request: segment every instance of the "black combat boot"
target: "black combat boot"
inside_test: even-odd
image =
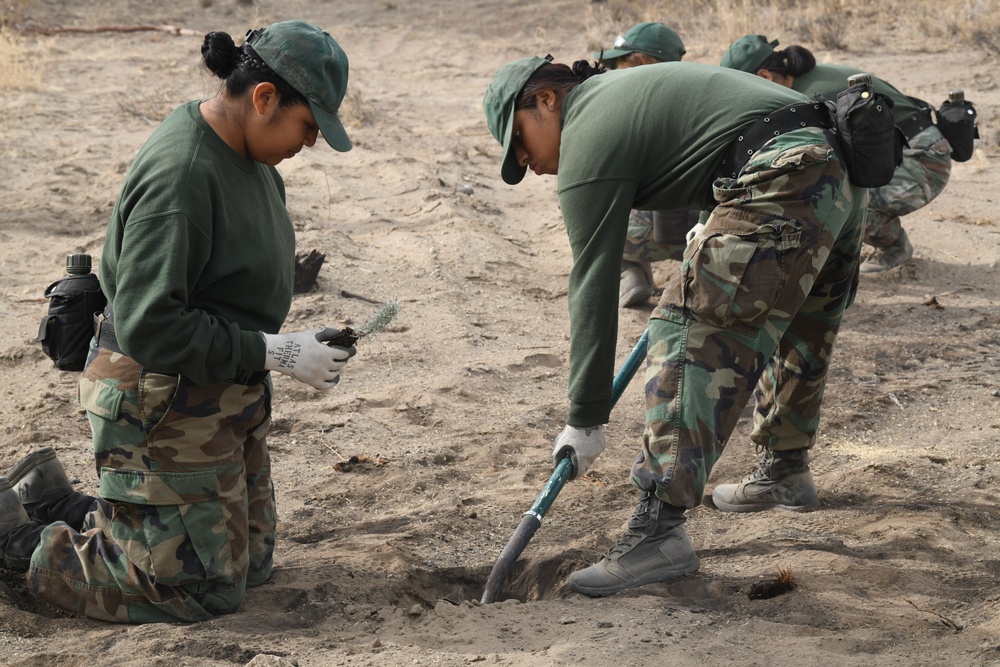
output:
[[[75,491],[53,448],[47,447],[32,453],[20,460],[10,469],[4,475],[13,487],[29,517],[39,523],[48,524],[57,521],[64,521],[75,530],[81,530],[84,519],[95,499],[90,496]]]
[[[33,523],[21,504],[16,493],[7,479],[0,475],[0,564],[10,569],[20,572],[27,572],[32,553],[39,543],[43,525]]]
[[[592,596],[607,596],[625,589],[651,583],[669,581],[697,571],[700,564],[692,543],[684,528],[684,509],[665,504],[650,493],[643,492],[625,533],[597,564],[571,574],[568,581],[570,590]]]

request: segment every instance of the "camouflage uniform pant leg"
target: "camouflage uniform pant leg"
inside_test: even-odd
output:
[[[623,258],[626,261],[640,263],[661,261],[670,259],[679,260],[685,247],[683,243],[663,243],[656,240],[654,236],[654,211],[631,210]]]
[[[759,447],[777,451],[811,448],[814,444],[833,346],[843,314],[852,301],[857,283],[859,236],[846,233],[835,242],[829,257],[809,294],[790,323],[768,363],[755,391],[754,429],[749,438]]]
[[[193,621],[210,619],[211,615],[181,590],[158,584],[155,579],[132,563],[116,540],[110,538],[96,525],[109,523],[116,511],[114,505],[99,498],[80,531],[75,530],[63,521],[51,524],[42,532],[40,544],[34,552],[27,577],[29,588],[37,597],[54,606],[93,619],[124,623]]]
[[[246,454],[263,445],[268,417],[270,387],[229,384],[198,386],[183,378],[150,372],[123,355],[100,350],[81,376],[80,397],[92,426],[101,497],[78,533],[60,522],[47,528],[33,556],[28,579],[35,594],[52,605],[94,618],[126,622],[195,621],[238,610],[245,591],[250,563],[249,479],[270,494],[270,478],[263,453]],[[261,531],[273,544],[273,529],[265,527],[272,510],[259,509]],[[258,539],[258,563],[271,560],[264,540]],[[247,470],[249,460],[263,470]]]
[[[871,189],[864,242],[875,247],[885,247],[891,245],[899,238],[901,226],[900,218],[925,206],[942,192],[949,179],[951,171],[950,146],[947,141],[934,125],[912,138],[911,146],[904,150],[903,163],[895,170],[891,183],[880,188]]]
[[[808,320],[824,328],[815,335],[833,345],[842,312],[842,307],[822,322],[800,311],[812,296],[838,292],[841,273],[853,274],[857,267],[866,191],[851,185],[828,143],[787,148],[778,139],[770,150],[760,151],[738,180],[719,179],[714,186],[718,203],[698,241],[687,248],[679,279],[669,283],[649,322],[650,339],[646,376],[646,426],[642,448],[632,468],[632,483],[674,506],[691,508],[700,503],[706,482],[768,362],[789,329],[800,333]],[[835,247],[849,254],[846,267],[831,261]]]
[[[249,564],[247,577],[247,587],[251,588],[263,584],[270,578],[273,566],[273,556],[275,545],[276,519],[276,508],[275,497],[271,474],[271,463],[266,441],[271,422],[269,416],[266,421],[250,433],[244,448],[248,501],[247,508],[249,535],[248,551],[249,555]],[[270,394],[269,392],[267,414],[270,415]]]

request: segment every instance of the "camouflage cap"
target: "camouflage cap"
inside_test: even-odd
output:
[[[271,69],[308,100],[323,137],[333,149],[343,152],[351,150],[352,144],[338,116],[338,111],[347,89],[349,64],[345,52],[330,35],[318,27],[296,19],[272,24],[262,29],[249,31],[246,41]]]

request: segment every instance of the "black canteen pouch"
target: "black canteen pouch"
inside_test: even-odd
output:
[[[882,187],[890,182],[896,168],[901,164],[903,147],[907,145],[905,137],[895,124],[891,111],[894,102],[886,95],[876,92],[870,83],[860,82],[839,93],[835,103],[817,94],[816,98],[826,103],[834,115],[838,141],[848,172],[850,182],[856,186],[870,188]]]
[[[945,100],[936,112],[936,124],[941,133],[946,138],[952,149],[951,158],[957,162],[968,161],[974,155],[974,140],[980,138],[976,121],[977,113],[972,103],[968,101],[956,102]]]
[[[50,300],[47,314],[42,318],[36,340],[41,343],[44,353],[51,358],[58,369],[68,371],[79,371],[83,370],[95,328],[95,315],[103,310],[108,301],[101,289],[97,276],[92,274],[69,276],[50,284],[43,294]]]

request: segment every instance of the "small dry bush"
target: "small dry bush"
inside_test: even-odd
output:
[[[41,88],[42,77],[47,59],[48,47],[44,41],[27,38],[0,22],[0,87],[15,90],[36,90]]]
[[[349,86],[339,111],[338,115],[345,126],[357,128],[371,124],[377,116],[377,112],[373,104],[366,100],[362,92],[355,86]]]
[[[33,0],[0,0],[0,26],[6,26],[21,21],[33,4]]]

